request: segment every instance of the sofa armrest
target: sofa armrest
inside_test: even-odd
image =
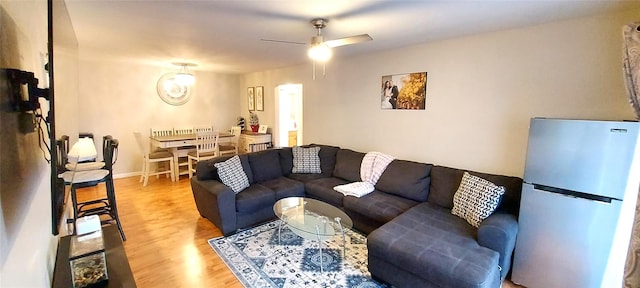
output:
[[[201,181],[196,177],[191,178],[191,185],[196,205],[200,215],[208,219],[220,229],[225,236],[237,231],[235,194],[231,188],[216,180],[205,180]]]
[[[503,281],[510,269],[512,256],[514,250],[518,228],[516,216],[508,213],[495,213],[483,221],[478,228],[478,243],[482,246],[486,247],[498,252],[500,255],[499,264],[502,269],[501,272],[501,278]]]

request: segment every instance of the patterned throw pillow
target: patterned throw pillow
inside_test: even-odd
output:
[[[454,196],[454,206],[451,213],[464,219],[473,226],[478,227],[482,221],[491,215],[497,207],[500,201],[500,197],[505,193],[505,187],[496,185],[493,183],[482,178],[472,175],[465,171],[460,185]]]
[[[292,148],[293,158],[293,166],[292,173],[321,173],[321,163],[318,154],[320,150],[320,147],[305,148],[297,146]]]
[[[240,192],[249,186],[248,178],[242,167],[242,165],[239,157],[237,155],[225,161],[216,163],[213,165],[218,169],[218,173],[222,183],[230,187],[236,194]]]

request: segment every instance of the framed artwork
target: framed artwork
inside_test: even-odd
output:
[[[264,111],[264,96],[263,91],[264,93],[264,87],[262,86],[257,86],[256,89],[256,110],[259,111]]]
[[[248,110],[250,111],[254,111],[255,109],[255,102],[254,91],[254,87],[249,87],[247,88],[248,106]]]
[[[259,125],[258,133],[267,133],[268,125]]]
[[[382,76],[380,100],[381,102],[381,109],[386,110],[426,110],[426,104],[427,72],[416,72],[418,73],[413,73]]]

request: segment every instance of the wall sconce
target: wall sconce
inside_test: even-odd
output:
[[[180,85],[185,85],[190,86],[194,84],[195,80],[195,76],[188,71],[188,67],[191,66],[196,66],[195,64],[189,63],[173,63],[174,65],[181,66],[180,72],[176,73],[175,76],[175,81]]]

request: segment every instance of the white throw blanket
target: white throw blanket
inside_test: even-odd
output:
[[[363,158],[360,171],[362,182],[357,182],[335,186],[333,189],[347,196],[348,195],[356,197],[361,197],[370,193],[375,189],[375,185],[386,168],[395,158],[392,156],[379,152],[368,152]]]

